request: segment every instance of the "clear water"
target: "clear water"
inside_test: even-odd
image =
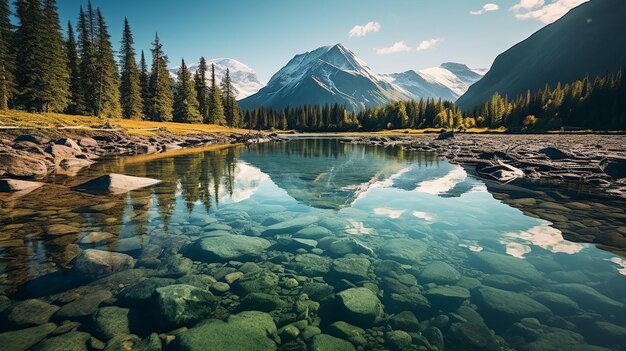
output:
[[[342,337],[359,349],[425,349],[616,350],[626,348],[626,260],[591,244],[567,241],[549,220],[527,216],[521,210],[496,199],[484,182],[460,166],[447,163],[434,154],[409,152],[398,149],[346,144],[334,139],[300,139],[285,143],[186,151],[171,154],[118,158],[98,164],[74,177],[56,176],[49,185],[20,198],[4,199],[0,213],[0,291],[11,300],[2,300],[5,307],[21,299],[37,298],[61,307],[96,290],[108,290],[114,298],[101,301],[100,307],[122,305],[141,316],[130,320],[130,332],[147,339],[151,332],[167,333],[182,325],[151,326],[150,308],[120,303],[115,297],[148,276],[168,277],[208,290],[214,280],[225,281],[224,275],[242,269],[249,275],[247,261],[278,277],[278,284],[263,292],[278,296],[286,305],[268,309],[279,328],[297,320],[292,310],[305,291],[321,305],[310,310],[302,326],[317,325],[323,333]],[[626,213],[624,203],[574,193],[576,204],[567,197],[546,212],[568,217],[566,222],[592,223],[599,228],[624,233]],[[185,255],[197,259],[186,247],[193,241],[215,234],[216,230],[226,230],[230,235],[261,236],[273,245],[258,254],[223,260],[205,259],[192,265],[179,264]],[[355,316],[341,309],[334,294],[318,297],[306,289],[313,284],[330,284],[335,294],[348,288],[365,287],[375,292],[385,311],[374,321],[355,321]],[[161,179],[161,184],[119,196],[94,196],[75,192],[67,188],[94,176],[112,172]],[[124,253],[138,259],[135,268],[106,277],[78,278],[73,267],[76,255],[88,248]],[[223,318],[247,308],[239,303],[248,294],[232,282],[230,292],[217,294],[218,306],[208,318]],[[343,257],[359,257],[370,263],[363,274],[338,273],[331,265]],[[87,316],[70,317],[53,314],[49,320],[59,325],[68,320],[82,323],[78,328],[107,342]],[[283,335],[276,347],[286,349],[312,347],[312,339],[302,333],[294,340]],[[291,237],[304,227],[323,227],[325,235],[315,236],[315,242],[295,243]],[[359,339],[339,333],[331,324],[339,320],[359,325],[365,332]],[[305,223],[276,234],[266,232],[272,225],[297,219]],[[391,330],[404,330],[411,336],[409,344],[394,344]],[[92,245],[80,239],[93,232],[110,233],[104,241]],[[412,311],[420,326],[400,324],[398,313]],[[311,268],[301,260],[312,256],[326,263]],[[64,233],[49,229],[56,223],[72,227]],[[342,252],[338,239],[357,242]],[[400,256],[389,253],[388,243],[396,242]],[[420,302],[410,303],[401,296],[421,296]],[[0,329],[6,331],[22,328],[7,322]],[[286,284],[292,277],[300,283],[295,288]],[[203,323],[195,321],[185,325],[191,328]],[[524,196],[516,196],[517,203],[523,203]],[[533,200],[529,206],[542,207]]]

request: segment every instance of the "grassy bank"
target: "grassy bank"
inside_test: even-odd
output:
[[[21,111],[10,110],[6,111],[0,111],[0,130],[21,129],[39,129],[43,130],[47,129],[70,130],[98,130],[105,123],[105,119],[91,116],[80,116],[51,113],[36,114]],[[173,134],[177,134],[182,135],[186,134],[231,133],[247,133],[247,130],[229,128],[221,126],[208,124],[191,124],[171,122],[157,122],[138,120],[114,119],[110,119],[110,124],[130,134],[149,135],[154,134],[159,130],[165,130]]]

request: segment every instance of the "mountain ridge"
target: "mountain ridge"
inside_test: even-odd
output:
[[[553,87],[559,82],[565,84],[581,79],[587,74],[593,80],[596,76],[616,71],[626,66],[626,1],[616,0],[592,0],[575,7],[557,21],[544,27],[498,56],[487,74],[458,99],[457,104],[465,110],[469,110],[488,100],[496,92],[513,98],[528,91],[535,92],[548,84]]]

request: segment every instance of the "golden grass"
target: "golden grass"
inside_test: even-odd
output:
[[[105,119],[91,116],[80,116],[52,113],[46,113],[38,114],[21,111],[11,110],[7,111],[0,111],[0,129],[10,127],[14,127],[26,129],[76,129],[93,130],[104,124]],[[110,119],[111,124],[131,134],[152,135],[156,133],[160,128],[174,134],[222,133],[247,133],[247,130],[241,129],[234,129],[216,125],[200,124],[191,124],[171,122],[158,122],[138,120],[114,119]]]

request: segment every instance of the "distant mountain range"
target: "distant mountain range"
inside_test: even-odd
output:
[[[433,98],[441,98],[445,100],[454,101],[467,91],[469,86],[481,79],[483,75],[463,64],[449,62],[443,64],[439,67],[430,68],[417,71],[411,70],[401,73],[385,75],[389,82],[396,85],[406,92],[406,94],[412,98],[430,97]]]
[[[463,110],[469,110],[485,102],[496,92],[505,95],[512,99],[529,90],[533,93],[549,84],[554,88],[559,81],[563,84],[582,79],[587,73],[592,81],[596,76],[619,70],[626,67],[626,0],[591,0],[573,9],[557,21],[544,27],[525,40],[512,47],[497,57],[488,73],[456,101]]]
[[[270,79],[267,85],[256,93],[240,101],[241,108],[256,108],[262,106],[268,108],[280,108],[301,106],[305,104],[341,104],[352,110],[359,110],[384,104],[394,100],[404,100],[430,97],[454,100],[464,93],[471,84],[479,79],[482,75],[461,64],[447,63],[437,68],[386,75],[376,73],[350,50],[341,44],[326,46],[312,51],[297,55],[292,59]]]
[[[225,75],[226,69],[229,69],[232,82],[237,94],[237,99],[243,99],[259,91],[264,85],[257,76],[255,71],[246,65],[236,60],[228,58],[217,58],[206,61],[209,68],[209,73],[211,68],[211,64],[215,64],[215,71],[216,79],[221,82]],[[198,63],[187,66],[192,73],[195,73],[198,67]],[[172,77],[176,79],[178,67],[169,70]],[[210,72],[206,78],[210,80]]]

